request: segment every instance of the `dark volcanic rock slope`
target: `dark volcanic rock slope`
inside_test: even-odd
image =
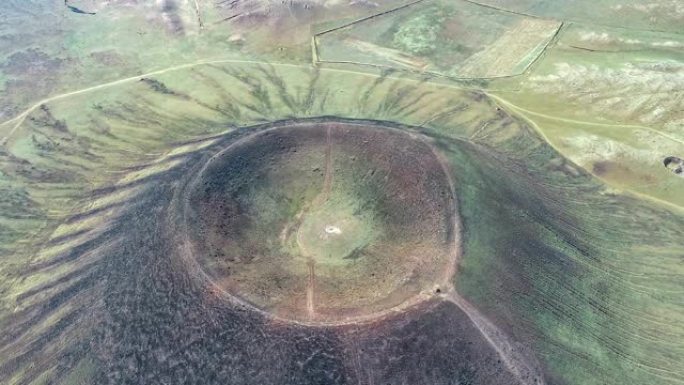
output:
[[[97,273],[98,279],[103,281],[102,306],[92,311],[96,320],[91,346],[98,360],[98,382],[116,384],[486,384],[510,384],[518,382],[506,369],[497,353],[462,311],[450,303],[435,299],[409,309],[403,313],[360,324],[328,327],[299,325],[277,320],[226,300],[211,284],[193,274],[176,248],[179,236],[169,224],[180,217],[172,203],[185,173],[196,169],[196,163],[234,139],[230,135],[217,143],[187,157],[181,166],[161,175],[138,196],[137,203],[118,219],[119,224],[108,235],[122,240],[115,249],[105,255]]]

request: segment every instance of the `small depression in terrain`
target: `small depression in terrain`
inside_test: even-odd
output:
[[[448,286],[453,274],[458,249],[456,209],[451,182],[446,167],[427,139],[418,134],[372,123],[316,122],[288,122],[258,131],[234,142],[217,153],[204,164],[184,192],[185,225],[189,240],[187,256],[193,260],[216,290],[236,300],[281,319],[311,324],[337,324],[376,317],[406,308],[427,298],[439,287]]]

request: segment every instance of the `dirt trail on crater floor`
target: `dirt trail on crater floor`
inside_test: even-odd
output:
[[[310,320],[315,317],[314,291],[315,285],[315,265],[313,261],[309,261],[308,266],[309,273],[309,277],[307,285],[307,309],[308,315]]]
[[[323,185],[321,192],[316,197],[311,204],[306,206],[301,212],[297,214],[297,222],[294,229],[297,233],[297,243],[301,250],[306,253],[302,244],[299,238],[299,228],[302,224],[304,216],[307,212],[323,204],[328,200],[332,186],[333,173],[332,168],[332,126],[327,126],[326,131],[325,169]],[[315,261],[311,255],[308,262],[309,276],[307,284],[306,298],[307,300],[307,312],[310,320],[315,319]]]
[[[330,195],[332,184],[333,175],[332,164],[332,127],[328,126],[326,129],[326,139],[325,162],[325,171],[323,185],[321,193],[318,195],[316,197],[313,201],[310,208],[314,208],[321,205],[327,201]]]

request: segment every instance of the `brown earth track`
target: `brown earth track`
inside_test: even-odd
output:
[[[309,272],[309,278],[307,284],[307,308],[309,319],[311,320],[315,318],[315,262],[312,260],[307,263]]]
[[[501,358],[505,366],[516,378],[521,385],[544,385],[545,383],[542,371],[538,364],[530,354],[525,354],[524,349],[515,342],[482,314],[471,304],[457,293],[456,290],[451,290],[444,294],[443,298],[448,301],[454,304],[464,312],[486,340],[493,348]]]
[[[332,129],[329,125],[326,129],[325,171],[323,187],[321,192],[314,200],[311,206],[304,209],[307,210],[319,206],[328,200],[332,186],[333,171],[332,162],[332,146],[331,131]],[[307,263],[309,270],[309,278],[307,284],[307,308],[309,319],[312,320],[315,318],[315,261],[310,257]],[[304,213],[303,212],[297,215],[299,219],[294,231],[298,231],[302,223],[301,219]],[[299,236],[296,237],[300,248],[304,250],[303,244],[299,241]]]
[[[328,126],[326,129],[326,141],[325,164],[325,170],[323,187],[322,191],[320,195],[320,200],[317,198],[315,201],[314,207],[324,203],[329,197],[332,186],[333,178],[332,155],[332,140],[331,135],[332,127]]]

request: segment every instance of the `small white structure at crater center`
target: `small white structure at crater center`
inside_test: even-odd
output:
[[[328,234],[333,234],[337,235],[342,233],[341,229],[338,227],[331,225],[327,225],[325,228],[325,232]]]

